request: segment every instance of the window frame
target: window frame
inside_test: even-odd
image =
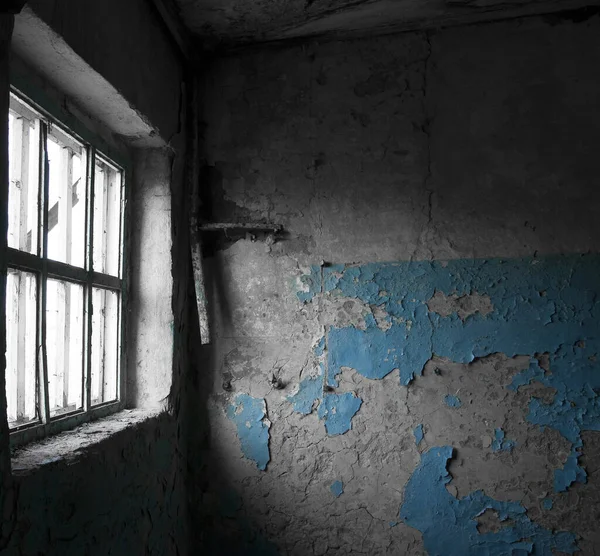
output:
[[[74,428],[86,422],[110,415],[125,408],[127,379],[126,336],[128,313],[128,291],[129,277],[128,254],[129,247],[128,212],[131,183],[131,162],[128,153],[116,149],[90,130],[63,105],[58,104],[41,91],[35,89],[13,75],[11,81],[11,94],[34,110],[33,114],[40,119],[40,169],[39,184],[40,189],[38,211],[39,255],[6,246],[6,268],[35,273],[37,277],[37,301],[36,348],[43,354],[46,350],[46,345],[39,345],[45,331],[46,311],[45,311],[47,279],[66,280],[83,286],[85,311],[83,345],[83,395],[82,408],[51,416],[47,406],[49,398],[47,373],[48,367],[42,357],[36,355],[36,404],[39,415],[35,421],[10,428],[10,444],[14,447]],[[48,227],[48,209],[42,204],[48,201],[47,152],[44,148],[49,130],[74,138],[82,144],[86,152],[85,169],[85,184],[87,193],[85,209],[85,263],[83,268],[52,260],[47,257]],[[92,296],[93,286],[119,292],[119,318],[117,381],[117,400],[92,405],[91,388]],[[120,226],[121,252],[119,263],[120,278],[93,270],[93,205],[95,186],[96,160],[121,172],[121,208],[119,220]]]

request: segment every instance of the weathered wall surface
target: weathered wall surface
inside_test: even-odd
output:
[[[134,412],[123,416],[120,424],[99,422],[84,426],[80,433],[65,435],[61,442],[62,454],[51,453],[44,458],[39,458],[39,450],[24,450],[13,462],[13,473],[18,490],[16,512],[17,522],[6,555],[71,554],[108,555],[151,554],[156,556],[182,553],[186,540],[185,500],[180,455],[174,447],[173,439],[177,433],[177,423],[166,415],[146,421],[141,414]],[[89,446],[89,434],[93,439],[93,445]],[[122,431],[123,423],[130,425]]]
[[[594,150],[600,142],[600,114],[597,108],[600,17],[581,21],[541,18],[418,34],[260,50],[217,61],[208,72],[204,102],[206,178],[212,189],[211,218],[217,221],[272,221],[284,225],[286,234],[274,243],[263,237],[207,238],[215,341],[201,356],[210,357],[212,371],[191,395],[209,407],[210,440],[195,447],[196,516],[206,527],[199,539],[215,553],[346,554],[507,554],[511,549],[550,555],[552,550],[593,554],[600,542],[594,520],[600,505],[595,459],[599,449],[597,287],[600,191],[596,186],[600,165]]]

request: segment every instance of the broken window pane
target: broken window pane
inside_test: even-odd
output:
[[[29,273],[9,268],[7,275],[6,308],[6,381],[7,411],[9,426],[14,427],[38,419],[37,406],[36,355],[37,339],[37,286],[36,275]]]
[[[50,415],[54,416],[82,408],[83,392],[83,330],[84,304],[83,287],[78,284],[48,278],[47,285],[46,310],[46,334],[48,377],[49,401]]]
[[[93,267],[95,271],[116,276],[120,275],[121,245],[120,236],[122,172],[111,165],[98,158],[95,165],[94,200],[93,231],[94,236],[93,253]]]
[[[84,267],[85,259],[85,216],[86,194],[85,171],[85,150],[82,145],[73,138],[55,127],[48,135],[47,147],[49,166],[48,218],[48,258],[79,267]]]
[[[99,288],[93,288],[92,300],[93,310],[92,322],[91,371],[91,395],[92,405],[116,400],[118,395],[118,373],[120,341],[119,336],[119,296],[117,292]]]
[[[38,242],[39,151],[40,129],[40,122],[36,115],[19,102],[16,98],[11,96],[11,107],[9,115],[9,217],[7,238],[9,247],[32,253],[37,254]]]

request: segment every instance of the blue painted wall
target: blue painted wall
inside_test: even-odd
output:
[[[588,475],[578,462],[584,448],[581,436],[583,431],[600,431],[600,281],[600,259],[599,255],[532,258],[379,263],[354,266],[339,265],[313,268],[303,281],[309,290],[298,293],[299,300],[306,303],[321,295],[356,299],[385,311],[388,327],[367,316],[364,330],[351,325],[341,328],[329,326],[315,351],[324,355],[320,375],[303,380],[296,394],[288,398],[295,410],[306,414],[319,401],[318,413],[329,434],[342,434],[351,428],[353,416],[361,409],[360,393],[322,393],[339,386],[335,377],[347,366],[369,379],[379,380],[396,371],[399,391],[418,381],[426,362],[436,355],[461,364],[495,353],[531,356],[530,367],[516,375],[506,387],[514,391],[534,380],[556,392],[550,403],[533,396],[530,400],[527,420],[534,425],[555,429],[571,444],[571,452],[564,467],[555,468],[554,491],[563,492],[575,482],[585,483]],[[549,554],[552,547],[570,553],[577,549],[574,535],[552,533],[531,522],[519,503],[498,502],[478,491],[459,499],[449,494],[444,485],[451,480],[445,468],[452,455],[452,447],[446,446],[428,450],[406,487],[400,518],[423,533],[429,554]],[[476,311],[462,320],[455,312],[443,317],[427,306],[436,292],[457,297],[472,295],[488,296],[494,310],[484,315]],[[513,520],[511,525],[497,534],[479,535],[474,519],[488,507]],[[506,438],[502,428],[496,428],[491,450],[497,452],[518,449],[514,441]],[[463,404],[457,394],[440,395],[440,402],[458,410]],[[542,369],[535,354],[549,353],[549,372]],[[422,441],[424,422],[414,432],[417,444]],[[333,407],[337,409],[333,420],[326,420]]]

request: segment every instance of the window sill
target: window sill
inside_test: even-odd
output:
[[[70,464],[94,450],[99,444],[122,431],[159,416],[163,411],[156,409],[136,409],[130,410],[126,409],[92,422],[86,423],[76,428],[14,449],[11,461],[13,475],[18,476],[26,475],[48,465],[60,463],[65,464]]]

